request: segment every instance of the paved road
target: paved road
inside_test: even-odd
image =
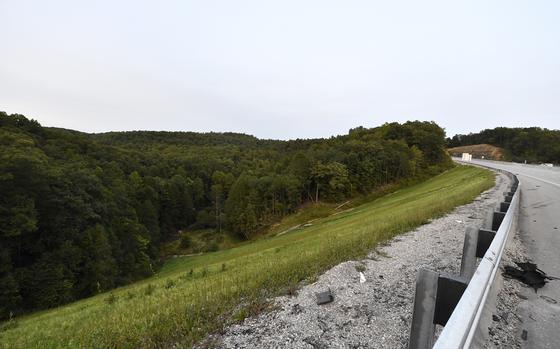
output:
[[[549,275],[560,277],[560,168],[549,168],[542,166],[502,162],[478,160],[472,160],[473,163],[509,171],[517,175],[521,183],[519,228],[522,241],[528,250],[529,256],[539,267]],[[536,293],[532,289],[524,288],[523,293],[528,299],[521,302],[519,308],[523,329],[527,330],[527,340],[522,342],[523,348],[560,348],[560,279],[550,282]]]

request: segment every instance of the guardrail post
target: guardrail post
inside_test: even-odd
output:
[[[509,208],[510,204],[511,203],[505,202],[501,202],[500,205],[500,212],[502,212],[506,213]]]
[[[443,274],[439,276],[437,290],[436,305],[433,322],[440,325],[445,326],[452,313],[463,294],[468,284],[464,279],[451,275]]]
[[[498,230],[505,216],[505,213],[503,212],[493,212],[492,226],[491,230],[496,231]]]
[[[485,254],[492,242],[496,233],[496,231],[484,229],[480,229],[477,231],[478,235],[477,238],[476,257],[481,258],[483,258]]]
[[[424,269],[421,269],[417,277],[414,303],[413,316],[411,327],[409,343],[409,349],[431,349],[433,345],[435,326],[437,324],[445,326],[468,284],[464,278],[445,274],[440,274],[436,272]]]
[[[476,269],[476,260],[478,241],[478,229],[470,226],[466,228],[461,264],[460,276],[469,282]]]
[[[483,222],[482,227],[484,229],[492,230],[493,220],[493,216],[494,210],[492,209],[490,209],[488,210]]]
[[[465,234],[465,238],[463,248],[463,253],[461,263],[460,277],[468,283],[472,277],[476,269],[476,259],[483,257],[492,242],[496,232],[492,230],[484,229],[479,229],[472,227],[467,227]]]
[[[416,282],[416,286],[414,302],[413,316],[409,340],[409,349],[427,349],[432,348],[433,344],[435,327],[434,320],[435,306],[438,287],[438,280],[439,274],[430,270],[421,269],[418,274]]]

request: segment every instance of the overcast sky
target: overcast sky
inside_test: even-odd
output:
[[[357,126],[373,127],[389,121],[433,120],[446,129],[448,136],[498,126],[537,126],[560,129],[560,0],[490,1],[373,1],[239,0],[161,1],[50,1],[0,0],[0,111],[25,114],[45,125],[95,132],[114,130],[159,130],[236,131],[274,139],[321,137],[344,133]]]

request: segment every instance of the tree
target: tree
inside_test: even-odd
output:
[[[215,240],[214,234],[234,234],[248,240],[283,216],[296,211],[301,204],[312,201],[341,201],[358,194],[366,194],[394,181],[438,173],[450,165],[444,149],[444,131],[434,123],[414,121],[401,124],[393,123],[374,128],[357,127],[344,135],[329,138],[285,141],[259,140],[252,136],[232,133],[156,132],[143,131],[90,134],[69,130],[43,127],[38,123],[21,115],[0,113],[0,317],[6,317],[10,311],[20,312],[50,307],[111,289],[153,274],[160,261],[159,247],[165,242],[177,238],[184,229],[218,228],[207,233],[209,240]],[[506,144],[519,156],[552,159],[560,158],[560,140],[557,132],[535,128],[522,130],[498,129],[482,133],[471,139],[487,139]]]
[[[248,174],[244,173],[234,183],[231,188],[225,205],[228,227],[235,233],[246,239],[250,238],[251,234],[256,228],[256,221],[257,219],[254,207],[251,202],[252,194],[252,189],[251,182],[254,182],[255,178]]]
[[[226,196],[232,185],[234,181],[234,176],[230,173],[225,173],[221,171],[216,171],[212,174],[212,178],[211,195],[215,210],[215,225],[220,233],[221,231],[224,218],[223,211],[225,204]]]
[[[111,251],[111,247],[104,227],[99,224],[84,231],[79,242],[79,246],[83,252],[82,262],[83,266],[81,269],[76,288],[81,297],[87,296],[111,289],[115,286],[115,280],[117,267]]]
[[[318,162],[314,167],[312,171],[312,177],[316,187],[315,202],[319,202],[320,194],[321,192],[325,200],[337,200],[346,196],[348,192],[349,188],[348,172],[346,166],[337,162],[333,162],[325,164]]]

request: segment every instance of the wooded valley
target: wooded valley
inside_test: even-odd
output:
[[[21,115],[0,113],[0,318],[34,310],[52,307],[109,290],[153,274],[160,265],[160,248],[164,242],[177,238],[177,231],[184,229],[209,229],[235,235],[242,239],[251,239],[282,217],[295,212],[303,204],[321,201],[335,202],[365,194],[389,184],[432,176],[453,165],[445,151],[445,133],[437,124],[428,122],[389,123],[375,128],[354,128],[346,135],[322,139],[280,141],[258,139],[250,135],[231,133],[157,132],[143,131],[90,134],[69,130],[43,127],[37,122]]]

